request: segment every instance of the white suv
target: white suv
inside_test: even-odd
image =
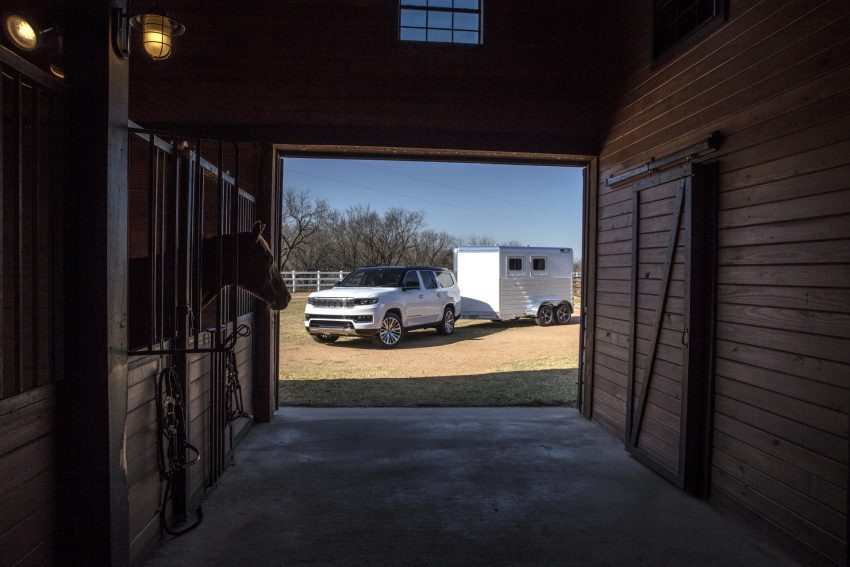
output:
[[[406,267],[368,267],[355,270],[331,289],[314,292],[309,295],[305,309],[305,328],[317,342],[332,343],[342,336],[374,336],[380,346],[393,347],[399,344],[407,330],[430,327],[435,328],[439,334],[448,335],[453,333],[456,319],[460,316],[460,293],[452,272],[444,268],[410,266]]]

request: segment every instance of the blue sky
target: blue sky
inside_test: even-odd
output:
[[[310,191],[315,198],[325,198],[333,208],[344,209],[357,204],[368,205],[380,213],[393,206],[423,212],[429,228],[459,236],[488,235],[501,242],[514,240],[533,246],[572,247],[577,259],[581,250],[581,224],[582,172],[580,168],[545,166],[527,166],[463,163],[439,163],[400,161],[300,158],[284,158],[284,186]]]

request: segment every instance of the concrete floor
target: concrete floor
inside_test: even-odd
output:
[[[664,565],[796,565],[793,561],[711,506],[682,493],[627,455],[619,442],[572,410],[563,408],[318,409],[282,408],[273,424],[255,426],[238,450],[237,465],[229,470],[204,504],[205,522],[195,531],[164,543],[146,563],[146,567],[229,565],[415,566]]]

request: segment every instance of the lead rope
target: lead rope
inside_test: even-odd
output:
[[[246,337],[251,335],[252,329],[247,325],[239,325],[234,333],[224,341],[226,374],[225,381],[225,426],[231,426],[232,431],[232,423],[241,417],[252,419],[254,415],[244,412],[241,385],[239,381],[238,367],[235,350],[235,345],[239,337]]]
[[[182,439],[185,449],[195,453],[195,459],[188,461],[184,450],[182,455],[178,454],[177,436],[182,427],[183,435],[186,431],[185,416],[185,408],[175,365],[169,360],[168,365],[158,374],[156,382],[157,438],[157,454],[160,477],[166,484],[159,512],[161,528],[168,534],[178,536],[187,533],[200,525],[203,519],[203,512],[200,506],[196,510],[197,517],[195,522],[186,528],[175,530],[169,526],[166,517],[166,507],[171,494],[173,478],[176,472],[184,470],[200,460],[200,451],[186,440]]]

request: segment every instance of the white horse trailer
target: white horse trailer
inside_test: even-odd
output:
[[[454,268],[461,294],[462,317],[470,319],[504,320],[533,316],[539,325],[564,324],[569,322],[573,311],[573,253],[572,248],[541,247],[463,246],[454,249]]]

